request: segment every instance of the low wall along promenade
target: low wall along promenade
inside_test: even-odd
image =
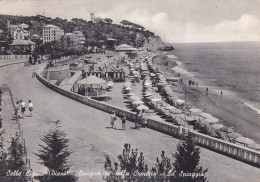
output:
[[[147,124],[149,128],[153,129],[177,138],[181,138],[186,136],[190,133],[193,137],[196,143],[202,147],[215,151],[228,156],[239,160],[255,166],[260,167],[260,152],[238,145],[203,134],[193,130],[189,130],[188,128],[184,128],[180,126],[177,126],[167,122],[154,120],[150,119],[147,119]],[[121,116],[125,113],[126,118],[131,121],[136,120],[136,116],[134,112],[129,111],[101,102],[83,96],[69,91],[64,90],[57,86],[52,84],[45,79],[40,75],[40,70],[36,75],[37,79],[43,84],[49,88],[67,97],[87,105],[103,111],[109,113],[115,112],[117,116]]]

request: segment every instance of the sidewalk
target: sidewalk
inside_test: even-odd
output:
[[[15,137],[17,135],[15,134],[19,132],[19,126],[15,119],[13,113],[14,115],[14,110],[11,98],[9,91],[5,91],[2,96],[3,100],[3,118],[4,136],[5,140],[4,144],[4,148],[7,149],[9,148],[11,140],[11,138]]]

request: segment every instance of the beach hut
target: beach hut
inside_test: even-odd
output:
[[[80,92],[87,96],[98,96],[104,94],[104,91],[106,87],[106,83],[108,83],[104,80],[94,76],[90,76],[88,77],[83,79],[77,82],[80,86]]]

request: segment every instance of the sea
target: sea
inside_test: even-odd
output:
[[[181,66],[189,73],[194,73],[195,77],[199,79],[201,82],[224,92],[230,92],[236,95],[236,99],[238,99],[246,105],[260,114],[260,42],[230,42],[226,43],[177,43],[173,44],[174,50],[170,52],[179,58]]]

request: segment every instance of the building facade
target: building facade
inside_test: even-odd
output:
[[[95,13],[90,13],[90,18],[93,23],[96,23],[104,21],[104,19],[99,17],[97,17],[93,14]]]
[[[19,27],[16,29],[15,29],[12,35],[13,35],[13,39],[16,40],[29,40],[30,38],[30,32],[23,29]]]
[[[11,25],[9,21],[8,22],[8,31],[10,36],[15,40],[30,40],[30,32],[25,29],[28,29],[29,27],[29,25],[23,23],[18,25]]]
[[[43,43],[45,43],[55,41],[59,41],[62,35],[63,36],[64,34],[64,30],[61,29],[61,28],[54,25],[49,25],[51,24],[44,26],[43,29]]]
[[[83,46],[85,42],[85,38],[82,32],[80,31],[74,31],[71,33],[65,33],[65,34],[61,39],[60,38],[61,42],[65,48],[70,49],[81,49]]]

